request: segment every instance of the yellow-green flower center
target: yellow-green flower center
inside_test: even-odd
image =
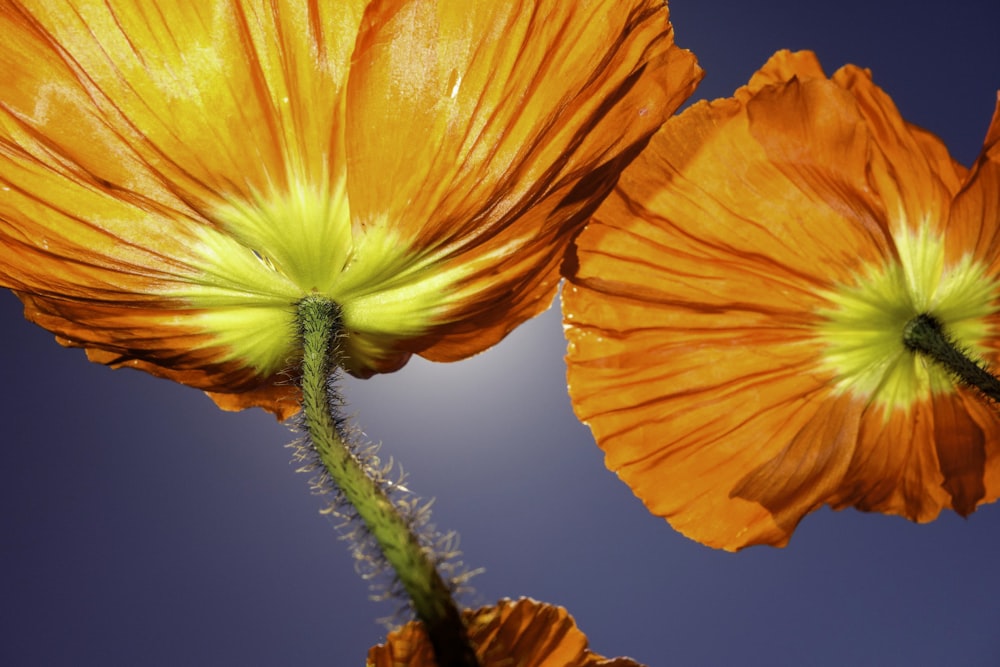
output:
[[[441,252],[414,250],[387,225],[369,224],[362,230],[353,225],[344,186],[331,189],[303,185],[245,200],[232,200],[211,213],[218,226],[201,225],[196,228],[196,247],[192,248],[199,273],[191,278],[190,288],[170,295],[183,298],[195,311],[183,324],[204,330],[214,345],[227,349],[226,359],[238,360],[265,374],[283,369],[296,357],[295,306],[307,294],[322,294],[338,304],[349,336],[345,346],[345,364],[350,370],[373,369],[396,353],[393,342],[421,334],[456,302],[456,287],[465,271],[458,269],[445,270],[440,266]]]
[[[902,230],[894,236],[899,258],[860,270],[853,284],[841,286],[823,293],[831,306],[820,311],[823,320],[818,333],[826,348],[823,357],[825,369],[835,377],[838,392],[852,392],[888,409],[905,409],[931,394],[954,391],[954,382],[946,370],[906,348],[903,341],[904,327],[916,316],[927,313],[941,323],[946,334],[959,346],[977,356],[985,351],[982,344],[989,332],[986,317],[994,311],[998,284],[988,274],[984,265],[968,256],[947,267],[945,259],[944,240],[923,226],[918,231]]]

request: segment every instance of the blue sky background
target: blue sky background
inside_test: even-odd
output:
[[[415,361],[399,373],[344,385],[359,425],[408,471],[410,488],[435,501],[435,523],[460,534],[465,563],[483,569],[465,602],[480,606],[504,597],[530,596],[567,607],[602,655],[629,655],[653,667],[676,665],[937,665],[994,666],[1000,664],[1000,506],[986,506],[966,521],[950,513],[923,527],[898,518],[824,510],[806,518],[787,549],[755,548],[734,555],[707,549],[675,533],[663,520],[651,516],[604,464],[587,430],[574,419],[566,396],[559,315],[551,310],[481,356],[448,366]],[[23,321],[16,298],[0,292],[3,434],[0,438],[0,665],[362,665],[367,649],[385,636],[376,619],[393,614],[399,604],[371,602],[344,544],[290,461],[289,431],[262,412],[223,413],[199,392],[131,371],[114,372],[87,362],[81,350],[63,350],[42,330]],[[729,95],[778,48],[814,48],[829,73],[847,61],[869,67],[908,119],[942,136],[960,161],[969,165],[979,150],[1000,84],[1000,2],[986,0],[928,3],[878,0],[829,2],[676,0],[671,6],[678,44],[695,51],[708,74],[694,99]]]

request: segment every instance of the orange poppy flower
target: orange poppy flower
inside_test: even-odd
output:
[[[1,0],[0,5],[0,241],[0,283],[17,291],[29,319],[56,333],[63,344],[86,347],[90,359],[115,366],[132,366],[206,390],[226,409],[260,405],[285,418],[296,409],[297,393],[281,375],[295,357],[294,304],[309,293],[323,293],[341,305],[346,332],[344,367],[358,376],[396,370],[415,352],[433,360],[457,360],[494,344],[517,324],[547,308],[559,281],[558,266],[569,238],[610,188],[623,168],[700,78],[692,55],[674,46],[666,7],[658,1],[471,3],[460,0],[301,2],[250,0],[144,3],[121,0]]]
[[[523,598],[517,601],[501,600],[497,606],[464,612],[470,637],[481,667],[616,667],[642,667],[629,658],[606,659],[587,650],[588,640],[565,609]],[[367,667],[436,667],[431,648],[421,624],[413,622],[388,635],[386,643],[372,648],[368,653]]]
[[[758,543],[785,544],[802,516],[824,504],[897,514],[924,523],[948,507],[964,515],[1000,495],[1000,416],[995,407],[903,344],[903,327],[917,315],[931,314],[960,345],[996,365],[1000,339],[1000,110],[994,117],[981,158],[970,171],[954,162],[939,139],[903,120],[887,95],[872,83],[868,72],[848,65],[828,80],[812,53],[778,53],[733,98],[698,103],[665,125],[578,239],[576,264],[564,293],[570,390],[577,415],[590,425],[608,463],[653,512],[696,541],[731,550]]]

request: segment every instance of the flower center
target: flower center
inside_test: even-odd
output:
[[[197,310],[189,320],[210,336],[212,344],[226,348],[227,358],[237,359],[265,374],[283,369],[295,353],[295,306],[305,295],[322,295],[339,305],[348,337],[343,346],[343,362],[349,371],[363,373],[399,366],[398,341],[424,333],[458,297],[455,290],[466,272],[464,267],[444,269],[438,252],[415,249],[399,238],[391,225],[372,222],[363,228],[353,224],[344,187],[322,189],[296,186],[283,193],[268,193],[243,200],[231,200],[211,213],[216,225],[197,225],[196,272],[187,288],[171,292]]]
[[[904,330],[911,320],[922,315],[933,317],[953,341],[976,356],[986,353],[983,343],[989,331],[986,317],[994,313],[998,284],[988,274],[985,265],[968,255],[947,267],[943,238],[925,225],[915,232],[907,229],[894,235],[898,256],[882,264],[862,267],[853,284],[839,286],[822,293],[831,306],[821,310],[822,323],[818,327],[818,334],[826,348],[823,354],[824,369],[835,377],[837,392],[851,392],[887,409],[904,409],[934,393],[952,392],[955,384],[948,371],[908,349],[903,340]]]

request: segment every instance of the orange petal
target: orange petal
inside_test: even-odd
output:
[[[953,246],[955,255],[974,247],[974,255],[990,262],[992,271],[1000,272],[1000,91],[998,93],[992,119],[984,141],[984,148],[969,177],[968,184],[957,197],[951,212],[948,229],[949,238],[954,240]]]
[[[734,98],[744,103],[766,87],[783,84],[795,78],[806,79],[823,79],[827,77],[816,55],[810,51],[798,51],[780,50],[770,57],[763,67],[753,74],[747,85],[740,88],[734,93]]]
[[[568,347],[568,383],[576,414],[590,426],[608,464],[653,512],[696,541],[731,550],[758,543],[785,544],[802,516],[824,504],[890,512],[926,522],[947,507],[966,513],[1000,495],[1000,416],[961,390],[890,412],[838,384],[839,378],[824,358],[827,344],[816,335],[830,288],[858,281],[868,267],[894,261],[899,252],[894,235],[912,224],[905,216],[944,215],[967,173],[948,156],[939,140],[903,122],[889,100],[860,69],[846,68],[828,81],[812,54],[778,53],[734,98],[698,103],[664,125],[578,238],[562,296]],[[993,336],[982,347],[996,349],[1000,344]],[[986,207],[984,193],[969,206]]]
[[[481,667],[506,667],[510,665],[521,667],[642,667],[628,658],[606,660],[588,650],[586,637],[577,627],[565,609],[523,598],[517,601],[501,600],[497,606],[464,612],[468,633]],[[429,642],[420,624],[413,622],[389,634],[386,644],[374,647],[368,653],[368,667],[432,667],[436,665]]]
[[[290,375],[283,373],[261,377],[254,369],[232,361],[222,361],[224,352],[214,347],[204,334],[176,323],[192,316],[191,310],[163,303],[124,308],[56,299],[42,299],[29,294],[17,293],[25,305],[25,318],[49,330],[58,332],[57,340],[62,346],[85,347],[89,360],[116,368],[134,368],[190,386],[202,389],[223,409],[236,411],[252,407],[261,407],[273,413],[280,421],[289,418],[299,410],[299,391]],[[79,321],[87,322],[86,326],[74,325]]]
[[[987,420],[985,429],[974,419],[962,398],[955,396],[942,396],[933,401],[934,431],[934,441],[943,480],[942,485],[951,497],[950,505],[955,511],[964,516],[971,514],[986,495],[984,480],[987,459],[986,444],[988,436],[993,436],[992,446],[994,450],[1000,429],[995,418]]]
[[[123,189],[144,192],[152,181],[168,181],[171,191],[190,203],[215,203],[222,194],[249,194],[283,182],[297,170],[306,176],[329,177],[330,155],[343,154],[334,130],[342,120],[342,95],[364,1],[306,5],[302,3],[216,0],[188,4],[168,3],[152,8],[118,0],[100,4],[70,0],[5,2],[2,21],[5,38],[30,42],[16,48],[5,48],[0,58],[6,76],[3,99],[8,112],[18,116],[53,149],[98,177]],[[332,164],[343,169],[342,159]]]
[[[963,515],[969,514],[981,503],[995,499],[1000,492],[1000,466],[995,465],[1000,453],[1000,423],[994,407],[970,390],[960,387],[954,394],[934,396],[933,400],[920,403],[909,413],[900,411],[884,414],[879,411],[866,415],[850,465],[839,490],[828,501],[834,507],[856,506],[860,509],[900,515],[922,522],[933,520],[943,508],[951,508]]]
[[[832,80],[848,91],[857,105],[873,147],[876,151],[870,157],[872,183],[890,216],[899,218],[914,227],[927,221],[939,232],[944,229],[952,199],[964,181],[967,170],[953,161],[942,141],[930,133],[904,121],[889,96],[872,83],[870,72],[851,66],[846,66],[833,75]]]
[[[551,2],[476,3],[455,0],[373,4],[358,43],[348,94],[348,159],[352,177],[348,183],[355,225],[389,225],[421,252],[443,252],[445,266],[470,265],[477,267],[459,288],[463,297],[457,307],[441,316],[441,323],[408,347],[433,360],[455,360],[491,346],[522,321],[548,308],[558,286],[558,267],[568,241],[643,144],[692,91],[701,74],[692,55],[674,45],[666,4],[649,0],[601,1],[583,5]]]

